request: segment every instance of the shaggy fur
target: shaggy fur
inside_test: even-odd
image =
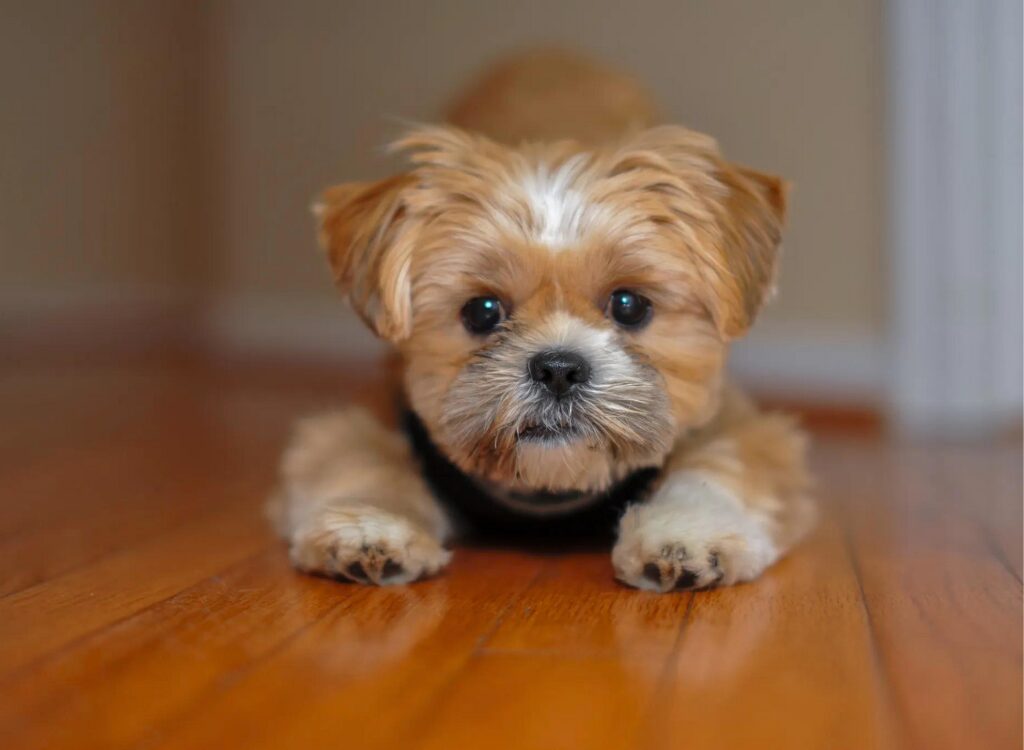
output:
[[[653,496],[624,513],[612,557],[616,575],[630,585],[662,591],[753,579],[807,531],[813,517],[803,456],[804,439],[786,418],[763,414],[723,384],[728,342],[745,333],[773,289],[785,206],[785,186],[779,179],[727,162],[711,138],[677,126],[646,127],[654,115],[645,92],[622,77],[565,56],[547,54],[504,65],[456,105],[457,121],[481,133],[449,126],[420,128],[394,144],[410,157],[410,171],[377,183],[345,185],[328,190],[317,207],[322,239],[336,282],[368,325],[397,348],[402,360],[405,395],[441,451],[462,470],[488,486],[519,493],[575,490],[595,494],[640,467],[665,467]],[[404,582],[446,564],[444,511],[424,486],[401,438],[351,412],[305,422],[285,458],[277,518],[300,568],[376,583]],[[587,358],[593,375],[566,399],[556,400],[528,375],[527,362],[535,353],[565,349]],[[609,296],[619,288],[642,294],[654,305],[650,322],[637,330],[620,327],[608,315]],[[485,294],[501,300],[505,319],[486,336],[470,334],[459,319],[466,301]],[[586,99],[555,106],[551,83],[530,87],[538,66],[564,85],[563,97]],[[504,112],[496,128],[486,103],[511,101],[525,116]],[[576,139],[548,141],[549,133],[576,133]],[[529,438],[540,427],[558,433],[556,437]]]

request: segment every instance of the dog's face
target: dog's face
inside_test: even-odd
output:
[[[418,130],[396,145],[412,153],[412,170],[379,183],[341,186],[327,191],[319,208],[323,238],[337,282],[369,325],[398,346],[404,359],[407,396],[439,447],[463,470],[511,490],[598,491],[637,468],[661,463],[679,435],[708,421],[715,414],[728,341],[746,331],[772,286],[785,198],[781,181],[724,162],[711,139],[679,127],[664,127],[641,133],[602,151],[586,151],[571,143],[512,148],[448,128]]]

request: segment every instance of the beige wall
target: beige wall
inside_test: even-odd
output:
[[[197,134],[195,33],[199,29],[197,7],[189,3],[72,2],[51,0],[36,2],[4,2],[0,7],[0,89],[3,93],[0,136],[0,293],[5,301],[69,295],[76,298],[108,294],[119,289],[180,290],[191,283],[194,165],[191,156]]]
[[[312,257],[312,231],[306,208],[313,193],[330,182],[382,174],[389,168],[379,148],[397,128],[397,118],[429,119],[465,77],[497,53],[539,42],[567,41],[635,73],[654,89],[673,119],[714,134],[731,157],[784,175],[796,183],[780,295],[766,317],[783,326],[811,324],[841,327],[855,334],[880,331],[882,323],[880,280],[881,140],[878,0],[650,1],[581,0],[509,2],[469,0],[356,3],[321,1],[285,5],[273,0],[219,2],[215,24],[223,49],[225,184],[226,286],[233,294],[303,298],[331,294],[323,269]]]
[[[876,335],[883,328],[881,238],[880,0],[748,0],[616,2],[612,0],[374,2],[219,0],[210,3],[85,1],[0,2],[0,80],[6,98],[0,127],[0,293],[112,285],[163,285],[207,298],[295,311],[332,308],[335,298],[315,246],[308,206],[314,193],[331,182],[380,175],[395,167],[379,149],[399,128],[399,118],[433,119],[442,103],[479,65],[507,50],[537,43],[568,42],[635,73],[654,89],[673,119],[715,134],[732,157],[796,182],[780,298],[768,312],[769,327],[825,326],[857,335]]]

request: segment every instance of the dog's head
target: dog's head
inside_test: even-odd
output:
[[[362,317],[382,337],[396,344],[404,358],[407,396],[437,444],[462,470],[513,490],[599,490],[637,468],[661,463],[680,433],[709,421],[717,406],[727,343],[747,330],[772,288],[785,201],[782,181],[725,162],[711,139],[678,126],[645,131],[599,151],[569,143],[511,147],[449,128],[420,129],[395,144],[411,154],[411,171],[377,183],[341,186],[328,190],[318,208],[322,237],[337,282]]]

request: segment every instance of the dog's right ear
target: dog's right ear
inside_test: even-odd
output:
[[[313,208],[320,225],[320,241],[325,250],[337,286],[347,296],[356,312],[381,337],[395,343],[410,335],[412,321],[410,280],[413,239],[406,225],[407,211],[402,195],[414,182],[412,175],[404,174],[373,183],[350,183],[328,188]]]

